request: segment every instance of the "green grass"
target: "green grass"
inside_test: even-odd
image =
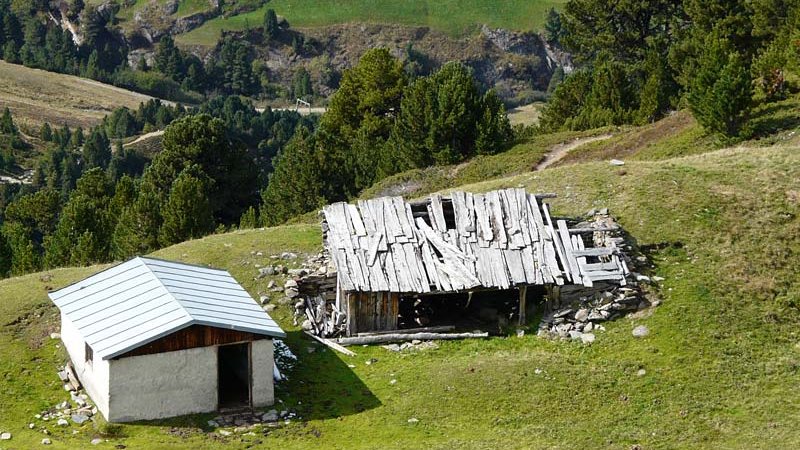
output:
[[[605,162],[582,163],[463,186],[475,191],[520,185],[531,191],[556,191],[561,196],[552,202],[557,214],[577,214],[594,207],[608,206],[651,259],[653,272],[666,278],[656,291],[664,302],[647,317],[621,319],[608,324],[593,345],[547,341],[531,336],[443,343],[440,349],[413,354],[390,352],[378,347],[356,347],[353,359],[322,349],[298,334],[284,305],[274,315],[289,334],[288,343],[301,358],[288,383],[276,390],[277,397],[304,418],[278,430],[226,437],[206,434],[206,414],[147,424],[123,425],[99,447],[206,449],[225,443],[229,449],[260,448],[574,448],[643,449],[794,448],[800,440],[800,392],[796,389],[800,368],[800,336],[797,331],[800,284],[796,272],[800,259],[800,152],[797,146],[729,149],[656,161],[629,161],[624,176]],[[43,282],[38,274],[0,281],[0,380],[3,391],[0,430],[15,433],[3,447],[24,448],[37,447],[43,435],[26,427],[37,411],[67,398],[54,373],[64,353],[45,335],[57,325],[56,309],[45,298],[45,286],[56,288],[100,269],[95,267],[51,271],[54,279]],[[263,290],[267,280],[254,280],[257,265],[279,251],[317,252],[320,236],[317,225],[300,225],[212,236],[159,251],[155,255],[228,268],[253,296]],[[63,429],[50,426],[54,448],[84,447],[105,428],[88,425]],[[631,337],[631,330],[642,323],[652,331],[644,340]]]
[[[460,35],[474,31],[477,26],[484,24],[491,26],[523,31],[540,30],[549,8],[561,6],[565,0],[506,0],[491,2],[476,0],[347,0],[273,0],[257,11],[226,18],[219,17],[209,21],[199,28],[177,38],[179,42],[188,45],[214,45],[223,30],[236,31],[260,26],[267,8],[272,8],[280,15],[286,18],[293,27],[318,27],[353,22],[386,23],[419,26],[425,26],[454,35]]]

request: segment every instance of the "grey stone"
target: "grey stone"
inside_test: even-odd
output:
[[[625,164],[624,161],[617,159],[613,159],[609,161],[610,164],[614,166],[622,166]]]
[[[59,333],[51,333],[50,336],[51,339],[60,339],[60,337],[61,337]]]
[[[572,330],[568,332],[571,339],[580,339],[582,335],[583,334],[579,331],[575,330]]]
[[[585,344],[590,344],[594,342],[596,337],[593,333],[582,333],[580,337],[581,341]]]
[[[647,327],[643,325],[638,325],[640,326],[635,327],[632,331],[633,336],[637,338],[642,338],[648,335],[649,331],[648,327]]]
[[[43,438],[41,442],[42,445],[49,445],[51,444],[51,440],[48,438]]]
[[[260,302],[262,305],[267,303],[270,301],[270,297],[265,295],[261,295],[263,296],[260,296]]]
[[[71,416],[71,420],[75,423],[79,425],[89,420],[88,416],[84,414],[72,414]]]
[[[653,281],[658,282],[664,281],[666,279],[663,277],[657,276],[653,276],[652,279]]]
[[[267,313],[274,311],[277,307],[277,305],[273,304],[268,304],[263,306],[264,311],[269,312]]]
[[[285,288],[284,293],[288,298],[292,299],[298,296],[299,292],[297,288],[296,287],[294,288]]]
[[[212,420],[209,420],[207,423],[209,427],[216,428],[220,427],[219,426],[219,425],[216,421]]]
[[[581,322],[585,322],[588,320],[589,314],[589,310],[584,308],[578,310],[575,314],[575,320]]]
[[[103,442],[104,441],[100,438],[95,438],[90,441],[90,443],[93,445],[97,445]]]
[[[583,332],[586,333],[593,331],[594,325],[592,322],[587,322],[589,323],[586,323],[583,329]]]
[[[568,308],[563,310],[562,310],[555,313],[553,315],[554,318],[561,318],[566,316],[572,313],[573,311],[572,309]]]
[[[9,432],[4,432],[0,434],[0,440],[9,440],[12,438],[12,434]]]
[[[69,424],[70,423],[66,420],[62,418],[58,420],[57,423],[58,426],[68,426]]]
[[[267,285],[267,288],[270,289],[275,288],[276,286],[276,282],[274,280],[270,280]]]
[[[302,277],[308,274],[308,270],[301,268],[297,269],[289,269],[288,272],[289,275],[295,277]]]
[[[290,279],[286,281],[284,285],[284,289],[297,288],[298,286],[297,282],[295,280],[291,279]]]
[[[647,374],[645,369],[639,369],[637,372],[637,376],[641,377]]]
[[[265,266],[267,267],[260,268],[259,271],[259,277],[263,278],[264,277],[268,276],[272,276],[276,274],[276,270],[275,270],[274,266]]]
[[[290,252],[284,252],[280,255],[281,259],[295,259],[297,258],[297,254]]]
[[[600,321],[605,320],[605,318],[602,314],[602,312],[607,312],[605,311],[593,311],[588,315],[588,320],[593,321]]]
[[[275,422],[279,420],[278,412],[274,409],[267,412],[262,415],[262,421],[267,422]]]
[[[419,422],[419,420],[417,418],[413,417],[411,418],[410,418],[406,421],[410,424],[415,424]]]
[[[387,344],[389,345],[384,345],[382,346],[383,348],[391,351],[398,352],[401,350],[400,345],[396,344]]]

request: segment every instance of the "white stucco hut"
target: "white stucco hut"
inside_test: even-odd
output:
[[[273,338],[286,336],[283,331],[227,271],[150,258],[138,257],[48,294],[61,311],[61,337],[72,361],[76,374],[101,413],[110,423],[163,418],[194,413],[208,412],[229,407],[259,407],[273,404]]]

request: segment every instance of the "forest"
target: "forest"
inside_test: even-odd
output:
[[[204,101],[193,107],[171,106],[153,99],[133,111],[122,107],[108,115],[101,125],[89,130],[46,123],[39,132],[48,149],[37,165],[32,185],[0,185],[0,276],[17,275],[47,268],[118,260],[225,229],[277,225],[331,202],[351,199],[382,179],[407,170],[462,162],[475,156],[500,153],[531,134],[653,122],[675,110],[689,109],[706,132],[727,143],[758,135],[748,120],[752,108],[779,100],[798,89],[798,63],[800,59],[800,2],[793,0],[716,1],[680,0],[625,2],[612,9],[598,0],[572,0],[547,15],[544,36],[551,44],[572,53],[578,68],[554,77],[552,94],[536,127],[511,129],[501,98],[478,83],[469,67],[453,61],[427,76],[408,71],[408,62],[379,47],[366,53],[355,66],[345,71],[324,115],[310,118],[289,111],[257,110],[247,97],[261,89],[256,62],[242,40],[222,39],[210,64],[178,48],[170,37],[160,39],[152,68],[143,61],[129,68],[124,42],[116,38],[114,8],[87,6],[76,0],[68,14],[82,17],[87,39],[75,46],[71,34],[41,20],[47,4],[0,0],[0,39],[5,60],[125,85],[153,81],[145,91],[173,98],[191,94]],[[15,165],[15,149],[25,145],[8,109],[0,121],[0,169]],[[123,138],[163,128],[162,150],[154,155],[142,154],[123,145]],[[267,38],[282,31],[273,13],[267,12],[262,29]],[[301,73],[296,90],[308,89]]]

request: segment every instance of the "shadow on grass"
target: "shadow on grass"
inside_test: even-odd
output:
[[[287,410],[296,413],[301,421],[331,419],[360,413],[381,406],[380,402],[347,364],[356,364],[355,358],[340,354],[316,342],[300,331],[287,331],[285,342],[297,357],[297,363],[291,371],[285,374],[289,379],[275,384],[275,404],[267,407],[253,408],[255,412],[266,411],[272,409],[279,411]],[[170,428],[169,434],[186,433],[191,429],[208,432],[214,430],[207,422],[220,415],[219,411],[158,420],[132,422],[131,425],[157,426]],[[109,424],[112,428],[109,435],[125,436],[125,429],[114,424]],[[250,408],[245,408],[240,411],[230,411],[226,414],[246,413]]]
[[[798,113],[798,102],[792,99],[772,104],[769,104],[756,109],[750,122],[753,137],[763,137],[783,131],[794,129],[800,126],[800,113]]]
[[[331,419],[360,413],[381,406],[380,402],[347,364],[356,365],[356,358],[340,354],[316,342],[300,331],[288,331],[285,341],[298,357],[297,366],[288,374],[289,380],[281,383],[276,389],[276,398],[280,398],[290,406],[297,409],[302,420],[314,420]],[[310,354],[309,349],[315,349]]]

